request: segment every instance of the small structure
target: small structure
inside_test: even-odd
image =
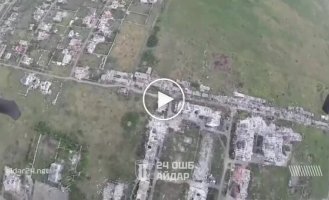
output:
[[[41,81],[40,80],[34,73],[31,73],[25,76],[21,79],[21,83],[25,86],[30,86],[28,87],[32,89],[36,89],[38,88]]]
[[[141,3],[150,4],[158,3],[157,2],[157,0],[140,0]]]
[[[51,28],[52,28],[52,24],[43,22],[41,22],[38,27],[38,29],[42,30],[43,31],[50,32]]]
[[[206,200],[207,198],[208,191],[208,187],[206,183],[202,182],[198,182],[194,181],[190,183],[190,186],[188,194],[188,200]]]
[[[72,55],[70,54],[68,49],[63,49],[62,53],[64,54],[61,64],[62,65],[64,66],[69,64],[70,63],[72,59]]]
[[[7,45],[5,44],[1,44],[0,47],[0,59],[2,57],[6,49]]]
[[[103,190],[103,200],[121,200],[124,196],[124,190],[125,190],[127,186],[125,184],[121,183],[113,184],[115,183],[107,183]]]
[[[89,15],[84,17],[83,20],[83,22],[81,22],[89,28],[93,28],[96,27],[97,22],[96,9],[94,9],[90,12],[93,13]]]
[[[115,83],[125,85],[130,85],[131,82],[133,78],[133,74],[119,71],[113,70],[109,70],[111,71],[108,71],[104,74],[101,77],[101,81],[104,82]]]
[[[208,86],[206,86],[202,84],[200,86],[200,92],[209,92],[210,91],[210,87]]]
[[[56,163],[52,163],[50,167],[50,169],[48,177],[48,181],[52,182],[53,183],[57,184],[61,181],[62,177],[62,173],[61,175],[63,169],[63,165],[61,164]]]
[[[63,18],[64,18],[68,15],[66,11],[57,11],[56,15],[53,17],[53,21],[58,22],[62,22]]]
[[[146,75],[147,73],[150,77],[152,73],[152,67],[148,67],[147,72],[146,70]]]
[[[33,19],[38,22],[41,20],[46,11],[39,7],[36,7],[38,8],[34,11],[33,15]]]
[[[52,93],[52,90],[50,88],[52,84],[50,81],[42,81],[40,84],[40,90],[42,94],[47,95]]]
[[[101,17],[97,26],[98,30],[105,36],[107,37],[111,35],[112,33],[112,20],[114,19],[110,10],[105,10],[101,16]]]
[[[32,61],[33,63],[33,58],[26,56],[28,55],[23,55],[21,62],[23,64],[27,65],[31,65]]]
[[[25,53],[27,51],[28,47],[28,42],[24,40],[20,40],[18,44],[14,49],[14,50],[17,54],[21,54],[21,55]]]
[[[76,169],[81,159],[81,155],[80,152],[72,151],[74,150],[69,150],[69,154],[68,158],[70,162],[70,166],[71,170],[76,171]]]
[[[40,41],[44,40],[48,38],[49,38],[50,34],[48,32],[44,31],[38,31],[37,40]]]
[[[105,42],[105,37],[101,35],[97,34],[95,34],[89,43],[87,47],[87,52],[89,53],[93,53],[96,47],[99,43]]]
[[[76,67],[74,71],[74,77],[79,80],[85,79],[89,79],[89,69],[91,69],[87,66],[88,67]]]
[[[8,52],[8,54],[7,52],[4,58],[5,60],[9,60],[11,58],[12,54],[13,53]]]

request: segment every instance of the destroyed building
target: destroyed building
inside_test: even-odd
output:
[[[95,28],[97,23],[96,9],[92,8],[90,11],[91,14],[88,15],[83,18],[83,22],[81,22],[89,28]]]
[[[108,37],[112,34],[112,22],[114,19],[110,10],[105,10],[101,16],[99,20],[99,22],[97,26],[97,30],[105,36]]]
[[[4,169],[3,182],[2,195],[6,195],[11,197],[12,199],[17,200],[30,200],[32,195],[33,185],[33,181],[30,175],[20,175],[15,173],[13,169],[7,166],[6,165]]]
[[[69,195],[68,191],[62,190],[64,191],[57,189],[59,188],[52,187],[48,185],[38,181],[36,181],[34,185],[33,196],[32,200],[69,200]]]
[[[123,72],[113,70],[109,70],[111,71],[108,71],[100,77],[102,82],[111,83],[115,83],[129,86],[132,81],[133,74],[129,73]]]
[[[139,72],[135,72],[133,78],[134,82],[134,86],[142,89],[146,88],[149,83],[151,82],[151,78],[150,74],[146,73]]]
[[[87,52],[91,54],[92,53],[93,53],[96,47],[99,43],[105,42],[105,37],[101,35],[97,34],[94,34],[92,38],[87,46]]]
[[[203,182],[198,182],[194,181],[190,183],[188,195],[187,199],[190,200],[206,200],[207,198],[208,190],[208,186],[207,184]]]
[[[48,181],[50,181],[50,182],[55,184],[59,184],[62,178],[62,173],[64,166],[62,164],[56,163],[52,163],[50,166],[50,168],[48,177]]]
[[[63,18],[67,17],[68,15],[69,14],[65,11],[57,11],[55,16],[53,17],[53,21],[56,22],[62,22]]]
[[[146,149],[144,158],[139,165],[138,176],[139,186],[136,195],[136,199],[139,200],[146,200],[148,197],[148,192],[150,185],[151,180],[153,177],[152,178],[152,173],[155,163],[158,152],[159,149],[163,142],[168,131],[168,125],[162,121],[160,121],[152,119],[149,123],[148,125],[149,131],[149,136],[147,144],[145,148]]]
[[[74,72],[74,77],[79,80],[85,79],[89,79],[90,75],[90,69],[87,65],[87,67],[75,67]]]
[[[208,134],[206,134],[203,138],[201,142],[201,148],[199,154],[199,158],[197,163],[193,171],[193,174],[192,179],[190,182],[190,187],[188,193],[188,200],[205,200],[207,199],[208,189],[208,177],[210,174],[210,167],[213,154],[212,152],[213,150],[213,145],[214,145],[212,137]]]
[[[125,191],[127,187],[128,186],[123,183],[107,183],[103,190],[103,200],[120,200],[125,197],[124,191]]]
[[[48,81],[41,81],[40,78],[35,75],[37,74],[32,73],[28,73],[30,74],[27,74],[20,80],[23,85],[28,87],[27,91],[28,90],[33,89],[39,89],[40,92],[44,95],[50,95],[52,92],[51,88],[52,82]]]
[[[233,143],[235,159],[248,162],[258,162],[270,165],[282,166],[286,166],[291,152],[290,151],[293,142],[298,142],[302,140],[302,138],[300,134],[293,131],[291,128],[279,127],[272,123],[268,125],[263,118],[259,117],[251,117],[238,122]]]
[[[246,200],[248,196],[248,188],[251,176],[251,171],[245,167],[244,166],[236,165],[232,174],[232,179],[230,187],[230,196],[234,198],[232,199],[239,200]]]
[[[183,111],[182,109],[182,114],[183,118],[196,124],[201,127],[210,128],[215,128],[220,126],[221,124],[221,112],[208,107],[189,103],[190,102],[186,102]],[[182,101],[177,104],[176,109],[177,110],[181,107],[183,102]]]

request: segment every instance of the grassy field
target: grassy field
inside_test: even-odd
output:
[[[249,187],[249,198],[257,200],[287,200],[294,199],[296,198],[291,198],[288,194],[289,171],[287,168],[273,167],[262,167],[253,165],[252,170],[251,174],[252,178]]]
[[[142,49],[147,32],[146,27],[127,22],[124,22],[122,26],[118,35],[112,51],[111,56],[115,58],[117,62],[115,62],[119,65],[115,67],[119,70],[127,72],[132,72],[136,70],[136,66],[138,63],[138,59],[141,53],[141,49]]]
[[[14,99],[19,105],[22,112],[21,118],[15,122],[5,116],[1,116],[0,120],[1,128],[1,134],[0,157],[3,162],[0,163],[0,169],[7,163],[14,167],[20,167],[25,165],[24,161],[29,148],[29,143],[39,136],[34,132],[33,128],[36,123],[40,121],[45,121],[50,127],[67,134],[79,132],[79,142],[86,145],[88,151],[87,156],[87,163],[84,177],[77,184],[79,189],[87,194],[87,199],[93,199],[100,188],[96,187],[107,179],[118,180],[130,182],[135,179],[135,168],[136,152],[140,145],[146,123],[146,117],[143,112],[142,103],[133,98],[129,99],[118,96],[109,90],[70,82],[63,82],[63,90],[59,97],[57,104],[53,107],[39,92],[32,92],[26,97],[17,94],[24,89],[20,84],[19,80],[24,74],[19,71],[13,71],[6,68],[0,68],[0,95],[8,99]],[[130,126],[133,125],[135,130],[130,130],[122,126],[125,114],[132,111],[137,112],[133,120],[125,122]]]
[[[173,200],[173,199],[177,200],[181,200],[186,199],[187,193],[189,186],[189,185],[184,183],[182,184],[171,183],[162,181],[157,181],[156,185],[155,186],[153,197],[153,200]]]
[[[218,91],[229,92],[236,88],[252,95],[263,97],[282,105],[300,105],[318,113],[324,96],[328,91],[329,82],[327,76],[329,69],[327,65],[329,60],[328,37],[329,24],[328,19],[329,2],[322,0],[309,1],[305,0],[298,1],[288,0],[247,0],[243,1],[237,0],[206,0],[202,1],[192,0],[168,0],[167,8],[163,12],[158,23],[160,27],[159,38],[159,44],[156,51],[156,55],[160,61],[155,69],[163,76],[174,78],[186,79],[196,81],[200,80]]]
[[[323,176],[321,177],[312,177],[309,181],[309,185],[308,190],[312,195],[313,199],[318,199],[327,198],[329,194],[328,192],[329,182],[329,152],[327,151],[329,144],[329,138],[327,134],[322,133],[322,131],[311,128],[299,127],[295,129],[303,134],[304,139],[302,143],[296,147],[295,153],[294,153],[292,161],[298,164],[320,165]]]
[[[162,152],[161,158],[161,162],[169,162],[169,166],[174,162],[180,162],[184,163],[191,162],[195,163],[197,161],[200,143],[202,137],[197,129],[187,129],[189,130],[185,130],[184,134],[178,133],[172,133],[172,135],[171,136],[166,138]],[[169,167],[168,172],[173,172],[190,173],[191,176],[192,174],[192,170],[190,169],[178,169],[176,170]]]
[[[211,168],[210,172],[214,179],[219,184],[222,176],[223,166],[225,154],[225,147],[223,143],[220,139],[219,137],[213,136],[214,138],[214,144],[215,144],[213,148],[213,156],[211,164]]]
[[[13,74],[12,71],[6,69],[0,68],[0,96],[3,98],[16,101],[20,108],[22,115],[20,119],[16,121],[14,121],[10,118],[4,115],[0,115],[0,125],[2,130],[0,134],[1,140],[0,151],[0,155],[2,162],[0,162],[0,175],[2,175],[4,165],[9,165],[9,166],[18,168],[25,167],[28,161],[28,156],[30,151],[35,151],[29,147],[34,141],[38,139],[38,136],[31,132],[31,125],[37,121],[34,121],[43,116],[45,116],[44,110],[45,106],[37,108],[38,105],[44,105],[44,98],[26,98],[18,94],[19,92],[23,92],[23,87],[20,87],[19,80],[24,74],[19,72]],[[33,106],[21,106],[25,104],[26,105],[35,105]]]
[[[290,164],[299,165],[320,165],[323,175],[322,177],[318,177],[302,178],[304,189],[299,189],[294,193],[288,192],[288,184],[290,176],[289,169],[280,167],[258,167],[256,166],[252,167],[252,178],[250,190],[250,199],[274,200],[279,199],[281,200],[308,199],[320,200],[328,197],[329,177],[329,152],[326,150],[329,145],[329,138],[320,131],[315,129],[302,127],[298,126],[296,130],[303,134],[303,140],[300,144],[296,145]],[[302,196],[302,193],[307,194],[306,196]]]

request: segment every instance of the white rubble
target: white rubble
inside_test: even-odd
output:
[[[286,166],[289,159],[289,152],[283,152],[284,145],[290,146],[292,142],[299,142],[303,139],[300,134],[295,132],[290,128],[280,127],[272,123],[268,125],[262,117],[253,117],[242,120],[237,124],[236,133],[236,139],[234,142],[235,158],[238,160],[250,162],[255,154],[253,151],[254,145],[254,138],[257,136],[262,136],[263,140],[261,146],[262,151],[264,155],[257,154],[257,157],[263,157],[264,163],[279,166]]]

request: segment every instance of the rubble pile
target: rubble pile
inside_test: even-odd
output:
[[[248,162],[260,162],[269,165],[286,166],[289,159],[290,152],[286,151],[284,147],[290,147],[287,149],[291,149],[292,142],[299,142],[303,139],[300,134],[293,131],[292,129],[283,127],[279,127],[272,123],[267,125],[263,118],[259,117],[252,117],[240,121],[237,125],[236,132],[236,137],[233,144],[235,152],[235,159]]]
[[[230,195],[236,200],[243,200],[247,199],[248,195],[248,188],[251,176],[251,171],[243,166],[235,166],[232,176],[232,184],[231,193]]]
[[[125,190],[127,186],[123,183],[116,183],[118,184],[112,183],[107,183],[103,190],[103,200],[121,200],[123,198],[124,194],[124,190]]]
[[[28,87],[28,90],[33,89],[39,89],[42,94],[44,95],[48,95],[52,93],[52,91],[50,88],[52,84],[50,81],[42,81],[33,73],[32,73],[25,75],[21,80],[21,82],[23,85]]]
[[[92,38],[87,46],[87,52],[91,54],[92,53],[93,53],[96,47],[99,43],[105,42],[105,37],[101,35],[97,34],[94,34]]]
[[[112,31],[112,22],[114,19],[110,10],[105,10],[101,16],[99,20],[99,22],[97,26],[97,30],[105,36],[108,37],[111,35]]]
[[[147,199],[150,182],[152,178],[152,172],[155,165],[159,148],[161,148],[168,131],[168,125],[164,122],[153,119],[149,122],[148,126],[149,130],[149,136],[148,141],[146,147],[145,155],[144,159],[139,167],[143,168],[138,170],[138,175],[139,187],[136,195],[136,199],[143,200]]]
[[[190,102],[186,102],[183,111],[182,109],[182,114],[183,118],[189,121],[191,121],[197,124],[201,127],[205,126],[206,127],[212,128],[220,126],[221,120],[221,112],[208,107],[189,103]],[[183,102],[179,102],[176,107],[176,110],[181,107]]]
[[[206,134],[203,138],[201,144],[201,149],[199,153],[199,159],[197,164],[194,169],[193,173],[193,177],[190,184],[190,188],[188,192],[188,199],[202,200],[206,200],[207,199],[208,189],[208,184],[207,177],[209,176],[211,160],[212,160],[213,142],[213,141],[212,137],[208,134]]]
[[[87,66],[88,67],[75,67],[74,72],[74,77],[79,80],[85,79],[89,79],[89,74],[90,76],[89,69],[91,69]]]
[[[5,166],[4,170],[3,181],[3,191],[12,195],[14,198],[22,200],[28,200],[31,198],[32,194],[33,187],[33,183],[32,179],[30,175],[20,175],[15,173],[12,168]]]

